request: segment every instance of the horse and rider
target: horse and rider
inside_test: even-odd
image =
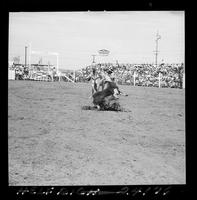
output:
[[[87,77],[88,82],[89,81],[91,80],[92,84],[92,95],[96,92],[104,90],[107,86],[109,82],[114,82],[115,84],[115,77],[112,76],[112,70],[107,69],[100,72],[102,73],[99,73],[97,72],[95,67],[93,67],[92,70],[91,74]]]
[[[119,90],[119,88],[116,83],[115,81],[115,77],[113,71],[109,69],[103,70],[100,74],[97,72],[95,67],[92,68],[92,73],[88,76],[87,80],[92,80],[92,92],[93,104],[97,106],[97,107],[99,110],[102,104],[103,106],[103,104],[107,98],[111,96],[113,100],[114,99],[118,99],[118,95],[121,94],[127,96],[127,94],[125,94]]]

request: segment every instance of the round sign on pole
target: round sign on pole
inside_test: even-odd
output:
[[[102,49],[98,51],[99,55],[104,56],[108,56],[110,51],[105,49]]]

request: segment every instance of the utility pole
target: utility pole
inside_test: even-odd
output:
[[[57,58],[57,70],[59,73],[59,54],[58,53],[56,54]]]
[[[32,55],[31,48],[31,43],[29,43],[29,66],[31,69],[31,53]]]
[[[161,37],[158,32],[157,30],[156,39],[156,44],[155,57],[155,64],[157,68],[157,63],[158,51],[159,53],[158,48],[158,40],[162,38]]]
[[[25,46],[25,68],[27,65],[27,46]]]
[[[57,70],[59,78],[59,83],[61,78],[61,76],[60,78],[59,65],[59,54],[58,53],[56,54],[57,58]]]

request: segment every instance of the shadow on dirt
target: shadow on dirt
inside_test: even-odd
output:
[[[131,111],[124,109],[120,104],[118,99],[113,97],[114,96],[108,96],[110,97],[105,97],[105,99],[99,104],[100,108],[99,110],[96,105],[92,106],[82,106],[82,110],[89,110],[104,111],[109,111],[124,112],[131,112]]]
[[[102,111],[109,111],[124,112],[132,112],[121,107],[119,103],[115,102],[109,105],[104,105],[103,108],[102,106],[100,110],[95,106],[82,106],[82,110],[89,110]]]

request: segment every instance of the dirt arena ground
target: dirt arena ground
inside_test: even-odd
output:
[[[120,86],[129,96],[120,96],[120,102],[123,107],[130,110],[131,112],[97,111],[89,110],[82,110],[82,106],[91,105],[91,99],[89,99],[91,92],[91,85],[87,83],[46,82],[26,81],[9,81],[8,86],[8,120],[9,176],[9,185],[35,185],[39,186],[44,185],[121,185],[155,184],[182,184],[186,183],[185,145],[185,90],[165,88],[156,88],[125,86]]]

